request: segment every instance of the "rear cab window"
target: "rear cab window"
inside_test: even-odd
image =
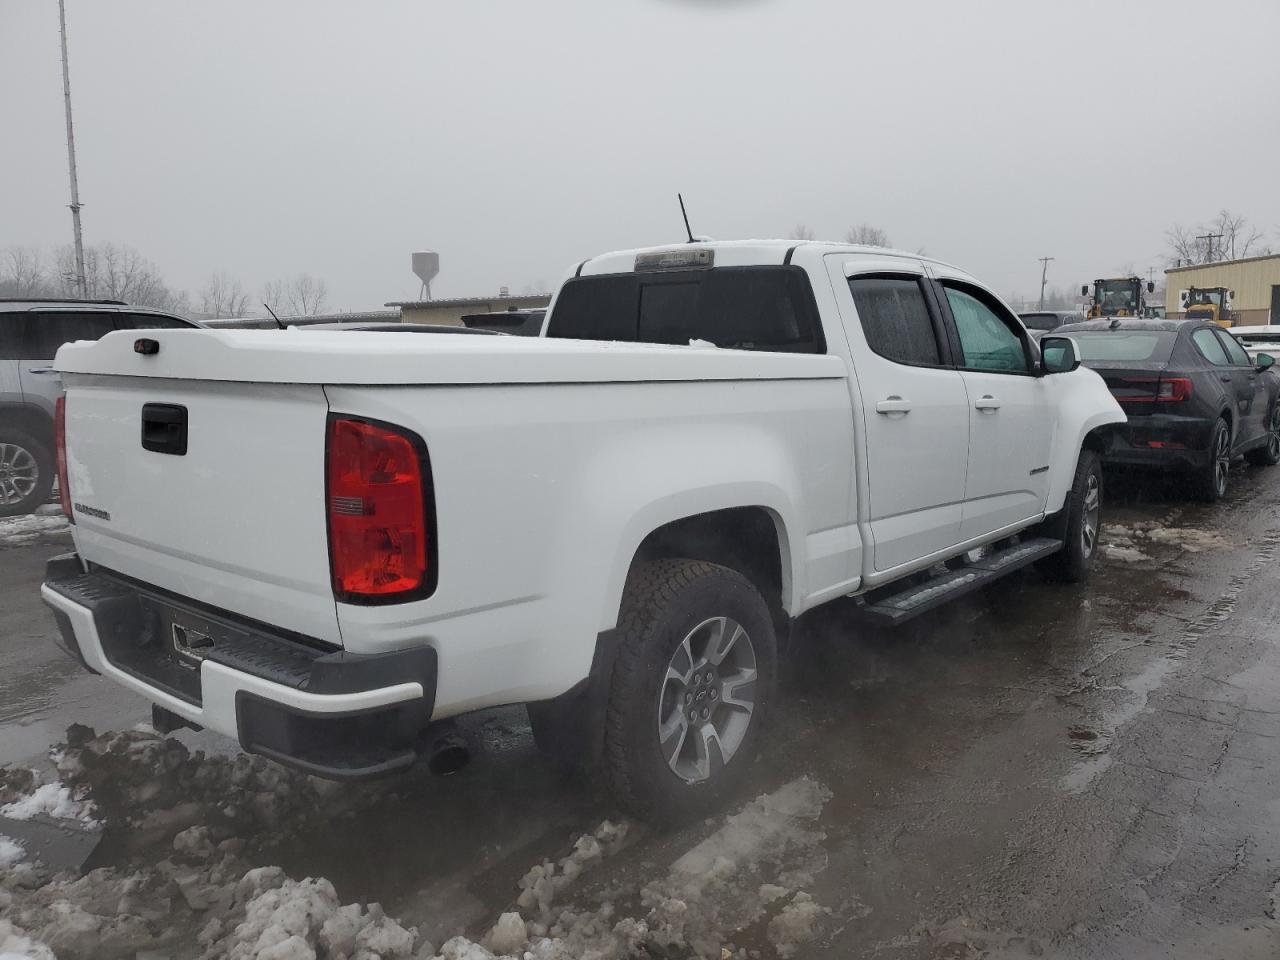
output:
[[[701,339],[722,348],[777,352],[826,353],[822,330],[809,281],[803,269],[790,265],[731,267],[613,274],[579,277],[567,281],[559,293],[547,329],[546,337],[682,345]]]

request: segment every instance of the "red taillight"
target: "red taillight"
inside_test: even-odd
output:
[[[1110,390],[1120,403],[1178,402],[1189,399],[1193,393],[1193,381],[1189,378],[1179,378],[1149,377],[1151,378],[1125,378],[1111,385]],[[1132,390],[1144,391],[1140,393],[1127,393]]]
[[[69,486],[66,446],[66,395],[59,394],[55,406],[55,435],[57,478],[61,507],[67,518],[74,522],[71,496]]]
[[[419,437],[391,426],[346,417],[329,417],[327,440],[327,506],[333,588],[339,600],[358,603],[394,602],[424,596],[433,588],[428,500],[429,471],[425,447]]]

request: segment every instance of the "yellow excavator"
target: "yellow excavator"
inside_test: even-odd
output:
[[[1143,317],[1146,312],[1145,293],[1154,293],[1154,283],[1148,281],[1145,285],[1138,276],[1124,278],[1096,279],[1093,284],[1092,303],[1088,313],[1088,318],[1109,317]],[[1083,297],[1090,297],[1090,288],[1087,284],[1082,286],[1081,293]]]
[[[1232,309],[1232,301],[1235,292],[1224,287],[1202,288],[1191,287],[1182,301],[1186,319],[1198,319],[1213,322],[1225,328],[1234,326],[1236,317]]]

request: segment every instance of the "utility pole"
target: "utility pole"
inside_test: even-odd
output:
[[[75,270],[76,288],[81,299],[87,298],[87,285],[85,273],[84,256],[80,216],[81,205],[79,199],[76,160],[72,116],[65,11],[65,0],[59,0],[59,9],[66,126],[70,177],[71,201],[70,207],[73,219]]]
[[[1040,291],[1039,305],[1039,309],[1044,310],[1044,294],[1047,278],[1047,263],[1057,258],[1053,257],[1038,258],[1042,264],[1042,279]]]
[[[1205,262],[1210,263],[1215,262],[1213,258],[1213,241],[1216,239],[1223,239],[1223,234],[1208,233],[1205,235],[1198,235],[1194,239],[1207,241],[1208,251],[1208,255]]]

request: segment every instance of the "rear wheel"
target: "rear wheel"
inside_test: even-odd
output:
[[[0,430],[0,516],[11,516],[28,514],[47,501],[52,491],[55,468],[53,457],[48,448],[26,433],[15,430]]]
[[[1087,578],[1098,548],[1098,541],[1101,530],[1101,513],[1103,490],[1101,459],[1097,452],[1084,447],[1080,452],[1072,488],[1063,509],[1066,513],[1065,523],[1061,529],[1064,541],[1063,549],[1038,562],[1037,567],[1048,579],[1071,583],[1081,582]]]
[[[704,814],[741,786],[753,760],[776,677],[776,640],[769,608],[753,584],[734,570],[701,561],[670,559],[642,564],[629,579],[619,621],[620,644],[612,676],[606,722],[603,764],[605,775],[618,804],[642,818],[677,821]]]
[[[1217,502],[1225,494],[1230,466],[1230,427],[1225,419],[1221,418],[1216,421],[1212,431],[1208,448],[1208,461],[1195,475],[1193,490],[1196,498],[1204,502]]]
[[[1267,438],[1264,445],[1248,452],[1245,457],[1250,464],[1264,466],[1272,466],[1280,463],[1280,403],[1277,403],[1272,409],[1268,419]]]

